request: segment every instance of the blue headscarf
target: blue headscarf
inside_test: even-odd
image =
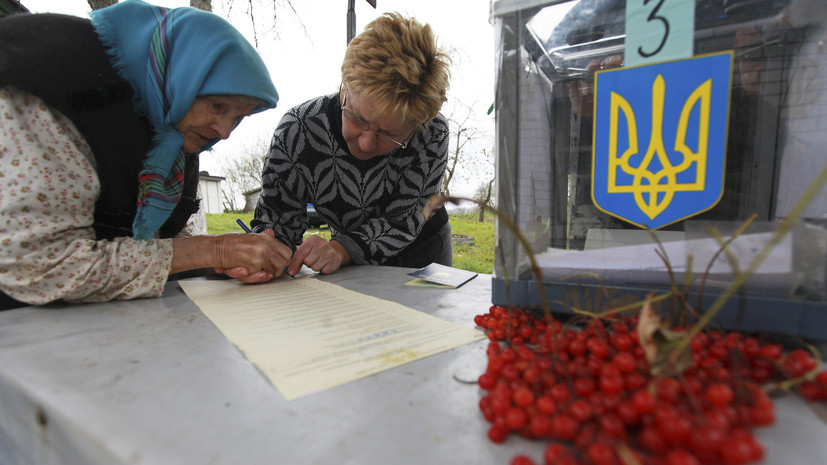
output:
[[[174,127],[186,114],[197,96],[224,94],[244,95],[259,98],[266,104],[253,111],[257,112],[276,107],[278,95],[266,67],[258,53],[240,33],[225,20],[212,13],[188,7],[171,9],[150,5],[140,0],[129,0],[91,13],[91,20],[96,32],[107,49],[113,65],[120,75],[132,85],[134,92],[133,105],[137,113],[148,118],[154,130],[153,146],[144,161],[139,182],[138,209],[133,224],[133,236],[138,239],[151,239],[168,218],[181,196],[184,164],[183,137]],[[202,149],[209,149],[216,139]]]

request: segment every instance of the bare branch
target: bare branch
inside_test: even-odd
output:
[[[87,0],[89,5],[92,10],[96,10],[110,6],[118,3],[118,0]]]

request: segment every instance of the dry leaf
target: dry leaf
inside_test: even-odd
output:
[[[425,219],[429,219],[432,215],[434,211],[442,206],[446,202],[446,197],[442,194],[434,194],[428,199],[428,203],[422,208],[422,214]]]
[[[651,297],[655,294],[651,293],[647,296],[640,314],[637,330],[640,344],[650,365],[650,373],[655,376],[673,376],[681,373],[692,364],[691,354],[686,350],[682,350],[678,357],[673,359],[674,352],[679,349],[679,343],[687,334],[673,331],[665,327],[661,319],[654,313],[651,303]]]
[[[644,351],[647,361],[651,364],[655,362],[657,355],[657,346],[654,339],[654,335],[662,326],[662,320],[653,312],[651,304],[651,298],[654,293],[650,293],[647,297],[640,313],[637,329],[640,344]]]
[[[687,335],[687,333],[679,333],[666,328],[661,328],[654,333],[653,337],[657,350],[655,361],[650,363],[650,371],[652,375],[660,377],[676,376],[682,373],[693,364],[690,350],[686,350],[686,346],[681,347],[680,343]],[[675,352],[680,349],[681,351],[675,358]]]
[[[628,445],[622,444],[618,444],[616,451],[621,463],[624,465],[641,465],[641,462],[637,458]]]

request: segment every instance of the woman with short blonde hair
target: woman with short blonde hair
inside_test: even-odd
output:
[[[323,273],[331,273],[348,264],[376,264],[411,267],[422,267],[431,263],[452,264],[451,235],[447,212],[441,207],[431,215],[426,207],[431,196],[440,192],[446,162],[449,133],[447,121],[439,112],[446,99],[449,77],[450,58],[438,47],[431,27],[396,13],[387,13],[371,22],[348,46],[342,67],[342,83],[338,93],[315,98],[288,111],[275,131],[263,173],[263,188],[252,225],[257,232],[273,229],[276,239],[295,250],[287,271],[294,274],[304,265]],[[330,227],[332,238],[328,241],[314,235],[303,241],[307,223],[306,206],[313,203],[316,211]]]
[[[377,100],[376,114],[380,117],[399,113],[407,122],[418,125],[426,123],[436,117],[442,105],[447,99],[446,95],[450,77],[450,58],[437,47],[433,32],[429,25],[423,25],[413,18],[405,18],[396,13],[388,13],[370,23],[362,33],[351,41],[347,49],[342,67],[342,80],[351,92]]]

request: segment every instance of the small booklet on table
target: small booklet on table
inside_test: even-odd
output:
[[[477,273],[446,266],[437,263],[433,263],[421,269],[407,274],[417,279],[415,279],[406,283],[406,285],[417,286],[428,286],[450,288],[457,288],[469,281],[478,275]]]

